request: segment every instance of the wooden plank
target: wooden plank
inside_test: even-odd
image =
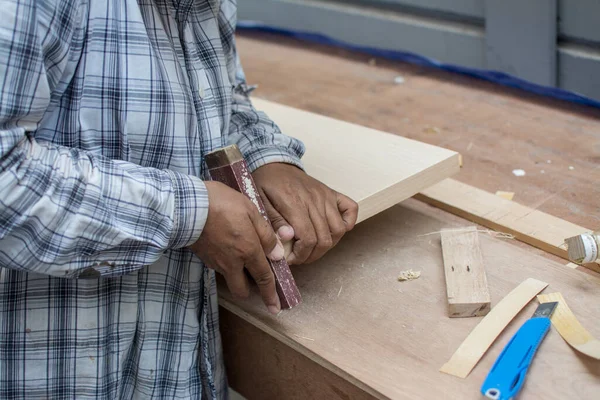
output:
[[[553,302],[558,302],[558,306],[551,317],[552,323],[566,342],[576,350],[596,360],[600,360],[600,341],[596,339],[582,326],[568,306],[563,296],[559,293],[551,293],[549,294],[539,295],[538,299],[540,303]]]
[[[439,371],[462,378],[466,378],[488,349],[500,334],[521,310],[541,291],[549,284],[538,280],[529,278],[523,282],[499,302],[487,316],[483,318],[479,324],[473,330],[462,343],[447,363],[446,362]]]
[[[259,84],[255,95],[284,104],[459,151],[465,160],[458,180],[492,193],[501,190],[514,192],[519,203],[582,226],[600,228],[600,213],[598,207],[600,192],[600,110],[532,95],[463,76],[381,59],[366,55],[270,34],[241,31],[237,38],[241,57],[249,82]],[[511,172],[517,168],[525,169],[526,176],[517,178]],[[405,83],[395,85],[394,80],[400,75]],[[584,84],[595,76],[587,76],[581,79]],[[440,133],[431,133],[431,127],[437,127]]]
[[[415,198],[471,221],[498,231],[512,234],[519,240],[562,258],[568,261],[568,255],[564,243],[565,239],[591,230],[568,222],[545,213],[502,198],[490,193],[452,179],[447,179],[426,189],[419,194]],[[600,266],[596,264],[587,264],[586,267],[600,273]]]
[[[479,388],[502,348],[519,327],[534,312],[535,304],[530,303],[502,333],[465,380],[438,371],[479,322],[476,318],[448,318],[440,241],[423,235],[458,225],[454,219],[420,202],[410,199],[360,224],[323,258],[313,264],[293,267],[293,272],[304,299],[303,304],[278,316],[269,315],[263,308],[260,297],[254,290],[248,300],[234,299],[223,285],[219,290],[221,306],[297,353],[312,361],[303,367],[297,364],[295,385],[326,385],[319,375],[306,370],[324,368],[377,399],[429,399],[440,398],[477,399]],[[600,336],[600,280],[517,247],[508,242],[479,235],[493,307],[523,280],[531,277],[548,283],[552,290],[559,291],[572,301],[572,308],[590,310],[586,320],[592,334]],[[600,371],[587,360],[580,360],[558,335],[549,334],[544,344],[546,350],[537,355],[522,396],[549,399],[561,399],[574,396],[580,399],[596,399],[600,388]],[[398,273],[410,268],[422,271],[420,279],[405,282],[397,282]],[[252,358],[237,361],[239,375],[246,369],[258,368]],[[268,382],[276,382],[278,369],[261,370],[269,376]],[[260,345],[249,338],[245,345],[251,347]],[[253,389],[259,394],[261,389],[258,385]],[[261,351],[268,352],[269,347],[261,347]]]
[[[449,317],[466,317],[485,316],[490,310],[490,297],[487,280],[476,227],[472,226],[458,229],[445,229],[441,231],[441,238],[448,303]]]
[[[253,103],[256,108],[267,113],[279,126],[284,133],[302,140],[307,148],[303,161],[307,173],[334,189],[357,201],[359,205],[358,223],[410,197],[427,187],[457,173],[460,169],[458,153],[420,142],[301,110],[260,99],[254,98]]]

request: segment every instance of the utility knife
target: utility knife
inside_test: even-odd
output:
[[[495,400],[506,400],[513,399],[522,387],[527,372],[534,356],[539,346],[545,337],[551,325],[550,318],[559,302],[547,302],[539,305],[531,318],[524,323],[501,352],[487,376],[481,388],[481,392],[485,397]]]

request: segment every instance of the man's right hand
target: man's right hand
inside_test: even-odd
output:
[[[266,254],[273,260],[281,260],[284,256],[284,250],[282,246],[269,223],[261,216],[256,206],[244,195],[219,182],[207,181],[206,185],[209,198],[209,209],[206,223],[200,238],[189,247],[205,264],[223,275],[232,294],[244,298],[249,295],[249,283],[244,272],[244,267],[248,270],[258,286],[264,302],[270,312],[275,314],[279,312],[281,307],[276,290],[274,276],[267,261]]]

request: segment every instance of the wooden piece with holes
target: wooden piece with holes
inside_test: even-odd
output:
[[[447,292],[449,317],[473,317],[486,315],[490,310],[491,300],[476,226],[462,228],[442,230],[441,235],[442,249]]]

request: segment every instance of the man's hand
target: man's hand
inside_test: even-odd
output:
[[[284,255],[284,250],[271,227],[260,214],[255,205],[244,195],[218,182],[206,182],[209,198],[209,208],[207,220],[203,231],[198,241],[189,247],[208,267],[216,270],[224,276],[230,291],[237,296],[246,298],[249,294],[249,284],[244,271],[244,267],[248,270],[258,286],[263,300],[270,312],[276,314],[281,310],[280,302],[276,292],[275,279],[266,258],[267,253],[272,260],[281,260]]]
[[[252,174],[274,229],[282,241],[288,241],[295,239],[292,252],[287,258],[288,264],[299,264],[312,262],[320,258],[330,249],[337,244],[344,234],[353,228],[357,220],[358,206],[353,200],[329,188],[296,167],[288,164],[278,163],[272,163],[260,167]]]

